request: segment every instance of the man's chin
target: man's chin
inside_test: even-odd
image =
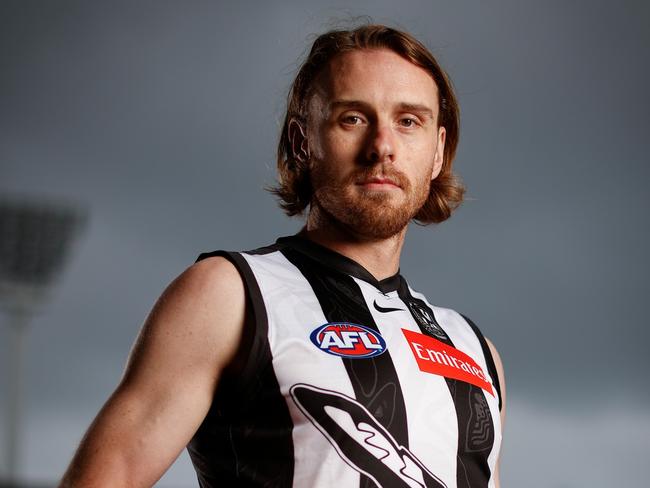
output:
[[[410,221],[413,215],[411,206],[397,195],[379,191],[372,191],[362,195],[348,195],[344,198],[333,199],[329,198],[317,198],[316,201],[322,215],[334,225],[364,240],[380,240],[387,239],[396,235],[403,231]]]
[[[399,206],[404,204],[404,196],[400,188],[396,187],[389,188],[376,189],[372,188],[364,188],[359,191],[355,199],[361,201],[369,201],[376,205],[381,205],[385,203],[392,202],[392,205]]]
[[[376,205],[369,207],[363,205],[351,210],[344,222],[349,229],[361,237],[374,240],[387,239],[396,235],[403,231],[411,219],[410,213],[401,208],[396,208],[389,206],[377,207]]]

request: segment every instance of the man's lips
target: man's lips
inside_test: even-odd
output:
[[[394,179],[390,177],[385,177],[373,177],[367,178],[360,180],[357,184],[364,187],[371,189],[380,189],[401,188],[398,182]]]

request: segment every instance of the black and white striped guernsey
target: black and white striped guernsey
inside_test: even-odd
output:
[[[213,252],[198,257],[224,256],[237,266],[247,288],[247,303],[244,339],[235,362],[221,378],[211,408],[188,447],[201,487],[242,487],[358,488],[374,487],[479,488],[495,486],[494,474],[501,441],[499,385],[494,363],[482,334],[470,320],[451,310],[430,305],[423,295],[414,291],[400,274],[378,281],[355,261],[298,236],[280,238],[274,245],[245,253]]]

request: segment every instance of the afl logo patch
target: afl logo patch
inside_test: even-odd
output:
[[[318,327],[310,334],[310,338],[313,344],[321,350],[330,354],[337,356],[351,358],[368,358],[380,355],[386,350],[386,342],[377,331],[365,326],[349,323],[328,323]]]

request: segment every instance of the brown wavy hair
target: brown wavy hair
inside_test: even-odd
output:
[[[382,25],[364,25],[351,30],[333,30],[320,35],[314,42],[307,58],[301,66],[288,94],[287,110],[277,150],[278,185],[269,190],[278,197],[280,205],[288,216],[301,215],[310,203],[312,198],[308,159],[295,157],[289,135],[289,125],[292,119],[299,122],[305,128],[309,103],[316,78],[334,57],[349,51],[367,49],[389,49],[413,64],[422,68],[430,74],[437,85],[439,106],[438,125],[446,128],[446,138],[441,171],[431,183],[429,197],[413,219],[421,224],[439,223],[449,218],[453,210],[461,204],[465,190],[460,180],[452,171],[452,163],[455,155],[459,137],[459,107],[449,78],[426,47],[410,34]]]

